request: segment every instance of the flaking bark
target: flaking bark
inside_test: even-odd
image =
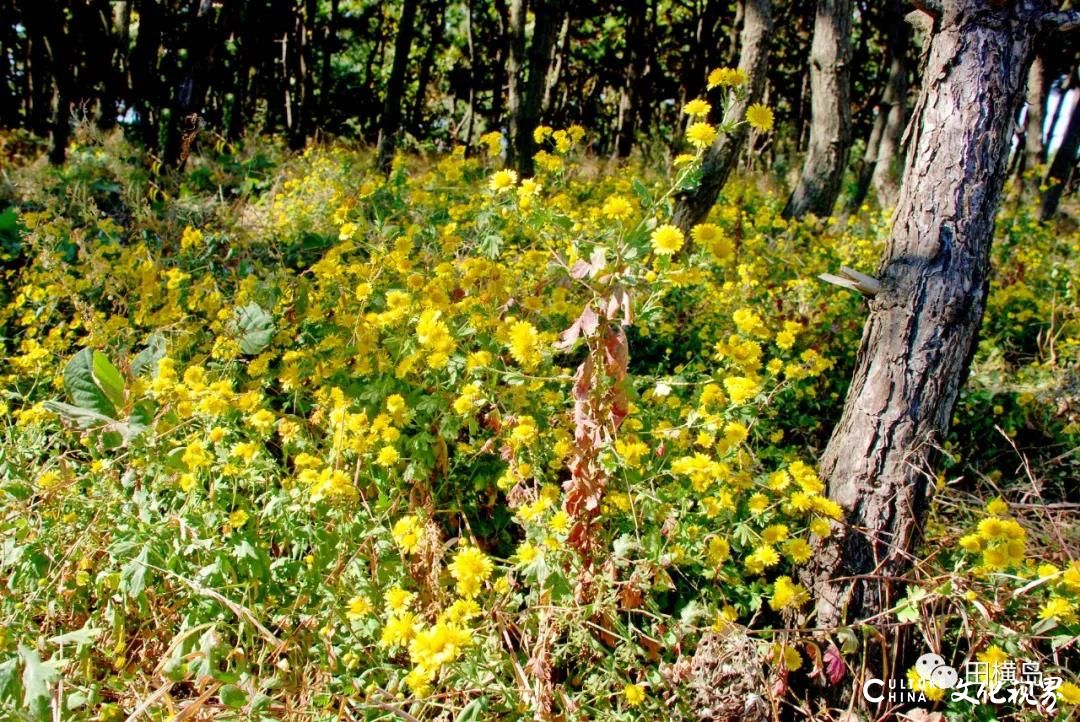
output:
[[[999,5],[988,0],[955,0],[946,4],[931,46],[894,224],[879,274],[883,290],[872,299],[845,408],[819,465],[831,498],[843,506],[846,524],[820,546],[806,579],[814,585],[818,624],[827,627],[866,618],[894,604],[892,579],[907,571],[910,553],[920,534],[937,450],[946,433],[957,396],[967,375],[986,301],[992,228],[1004,181],[1015,110],[1022,98],[1035,27],[1033,1]]]

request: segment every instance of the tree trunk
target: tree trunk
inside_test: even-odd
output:
[[[520,129],[521,115],[524,59],[525,53],[525,28],[527,4],[525,0],[510,0],[508,17],[506,25],[507,31],[507,60],[506,64],[507,82],[507,98],[506,107],[509,136],[506,152],[506,164],[510,167],[517,166],[517,139],[521,134]]]
[[[801,217],[809,212],[822,217],[830,215],[840,191],[851,141],[850,70],[852,15],[852,0],[818,0],[810,62],[811,124],[809,146],[800,178],[784,210],[784,217]]]
[[[1023,161],[1018,171],[1021,182],[1024,172],[1035,168],[1046,161],[1046,152],[1043,140],[1043,133],[1049,89],[1048,84],[1049,76],[1046,59],[1042,54],[1036,54],[1027,78],[1027,114],[1025,126],[1025,140],[1023,152]]]
[[[869,192],[887,119],[887,115],[879,103],[861,164],[858,169],[856,188],[847,205],[849,211],[854,212],[860,207]]]
[[[889,60],[889,74],[878,112],[884,115],[885,121],[872,172],[872,184],[882,207],[892,207],[896,204],[899,191],[900,166],[902,141],[907,118],[906,104],[908,88],[909,47],[911,31],[904,19],[904,13],[898,0],[891,0],[887,6],[885,22]]]
[[[673,223],[686,232],[706,218],[736,163],[749,133],[749,126],[744,122],[740,122],[731,133],[721,134],[707,152],[702,162],[701,180],[697,188],[679,196],[673,216]],[[732,103],[722,124],[743,121],[748,106],[759,101],[763,94],[767,73],[769,50],[769,37],[772,31],[771,0],[745,0],[739,67],[747,76],[747,92],[743,98]]]
[[[6,21],[0,24],[0,127],[14,128],[17,124],[18,116],[17,91],[14,82],[16,78],[12,64],[9,59],[18,57],[16,38],[12,21]],[[16,18],[14,4],[6,0],[0,3],[0,14],[7,18],[11,19]]]
[[[517,75],[520,90],[516,92],[516,113],[511,106],[511,143],[514,149],[513,162],[520,176],[524,177],[533,176],[535,146],[533,132],[538,123],[545,86],[549,72],[553,48],[557,38],[556,28],[561,25],[563,13],[567,12],[566,6],[557,0],[534,0],[534,15],[533,34],[528,44],[526,77],[522,80],[519,68]],[[515,10],[523,13],[523,2],[515,0],[511,5],[511,26],[516,21],[523,23],[523,16],[514,16]],[[515,72],[510,68],[512,83]]]
[[[427,87],[430,81],[435,54],[443,42],[445,23],[445,3],[433,0],[429,0],[426,9],[426,24],[429,29],[428,43],[425,48],[417,85],[417,91],[410,116],[409,124],[414,134],[419,135],[422,130],[424,113],[427,99]]]
[[[380,119],[380,124],[377,155],[379,169],[384,173],[388,174],[390,170],[401,122],[404,84],[414,34],[418,0],[404,0],[394,47],[394,55]]]
[[[551,50],[548,60],[543,89],[543,96],[540,108],[540,115],[547,118],[555,108],[555,93],[562,75],[564,59],[569,51],[570,14],[563,11],[561,25],[556,42],[552,43]]]
[[[130,61],[130,70],[133,101],[137,111],[139,127],[139,134],[146,145],[153,146],[157,136],[157,126],[162,105],[160,76],[158,58],[162,40],[162,32],[164,25],[164,9],[154,0],[138,0],[137,7],[139,18],[135,44]]]
[[[1077,152],[1080,147],[1080,97],[1073,108],[1059,146],[1042,183],[1048,189],[1043,193],[1040,205],[1039,218],[1043,221],[1049,220],[1056,212],[1070,174],[1076,161]],[[1065,102],[1064,95],[1061,102]]]
[[[616,157],[624,158],[629,156],[634,144],[638,127],[640,88],[646,54],[645,39],[646,35],[645,28],[647,11],[646,0],[630,0],[624,5],[626,13],[626,33],[624,47],[624,64],[626,74],[620,95],[615,146]]]
[[[332,66],[332,59],[338,45],[337,30],[340,0],[331,0],[330,13],[324,32],[322,54],[322,63],[319,82],[320,92],[316,124],[321,126],[325,124],[331,100]]]
[[[925,518],[928,485],[934,477],[935,450],[944,442],[955,401],[968,373],[986,301],[992,230],[1004,181],[1014,114],[1023,93],[1036,21],[1032,0],[1003,4],[988,0],[947,0],[931,45],[893,228],[880,269],[881,289],[872,299],[845,408],[821,460],[820,470],[830,496],[845,510],[845,524],[821,543],[805,577],[814,587],[818,625],[826,628],[867,618],[896,603],[893,582],[906,571]]]

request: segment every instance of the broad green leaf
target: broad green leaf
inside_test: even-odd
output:
[[[14,656],[0,663],[0,702],[14,702],[18,691],[18,659]]]
[[[65,389],[76,406],[90,410],[114,420],[116,413],[115,408],[105,393],[98,385],[94,377],[94,351],[89,348],[84,348],[69,361],[64,371],[64,381]]]
[[[113,423],[114,419],[92,410],[83,407],[55,401],[46,401],[41,405],[48,410],[76,423],[83,428],[92,428],[96,426]]]
[[[226,684],[221,687],[219,694],[222,703],[226,706],[232,708],[238,708],[244,706],[247,700],[247,695],[245,691],[233,684]]]
[[[35,649],[19,644],[18,649],[19,655],[22,659],[23,663],[22,685],[23,691],[23,706],[40,718],[47,718],[49,709],[50,685],[57,676],[56,665],[49,662],[43,662]]]
[[[93,643],[103,630],[89,625],[91,621],[87,620],[86,624],[80,629],[60,635],[51,637],[48,641],[61,647],[73,644],[78,648],[84,647]]]
[[[121,571],[121,581],[129,596],[133,599],[137,599],[145,589],[145,580],[149,555],[149,545],[142,547],[138,555],[131,561],[126,564]]]
[[[236,326],[239,337],[240,350],[247,355],[256,355],[262,352],[269,344],[273,337],[275,330],[272,318],[259,304],[251,303],[236,310]]]
[[[120,408],[124,407],[124,381],[120,373],[104,354],[98,351],[93,351],[92,360],[92,371],[93,377],[98,386],[105,394],[109,400],[115,407]]]

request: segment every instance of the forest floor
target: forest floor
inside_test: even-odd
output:
[[[1029,203],[1013,197],[998,218],[990,296],[976,356],[934,479],[930,515],[904,598],[862,625],[818,631],[800,570],[843,516],[813,469],[841,407],[867,311],[862,297],[817,279],[843,265],[873,274],[889,231],[889,213],[867,206],[839,219],[782,220],[783,198],[764,177],[733,179],[709,219],[685,238],[666,224],[680,171],[590,160],[578,143],[544,153],[535,179],[518,180],[486,152],[400,158],[388,179],[376,173],[368,150],[330,143],[293,155],[267,140],[201,149],[176,173],[121,140],[83,131],[63,168],[50,168],[22,138],[0,140],[0,343],[0,714],[4,719],[503,720],[530,718],[628,720],[772,716],[827,719],[826,686],[862,687],[867,651],[884,656],[920,699],[871,706],[880,720],[906,710],[920,719],[1068,719],[1080,706],[1080,485],[1080,231],[1071,219],[1039,224]],[[955,700],[932,669],[941,665],[1032,692],[1010,702]],[[929,667],[897,655],[896,635],[942,659]],[[728,674],[735,660],[754,675]]]

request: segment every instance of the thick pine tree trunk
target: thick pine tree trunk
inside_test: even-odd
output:
[[[732,133],[721,134],[706,153],[702,163],[701,180],[697,188],[679,196],[673,216],[673,223],[686,232],[705,219],[737,162],[750,130],[746,123],[740,123]],[[769,37],[772,31],[771,0],[746,0],[743,15],[743,25],[740,42],[741,48],[739,67],[747,76],[747,91],[743,99],[732,103],[723,123],[742,120],[749,106],[759,101],[763,93],[766,79],[769,51]]]
[[[383,173],[389,173],[401,122],[404,84],[415,28],[418,0],[404,0],[394,47],[394,55],[380,119],[378,145],[378,166]]]
[[[784,217],[800,217],[810,212],[822,217],[830,215],[840,191],[851,142],[850,76],[853,0],[818,0],[810,60],[811,127],[809,145],[800,178],[784,210]]]
[[[1005,177],[1015,111],[1023,95],[1034,31],[1036,4],[1030,0],[1001,4],[988,0],[947,0],[933,36],[894,224],[880,270],[881,292],[873,297],[845,407],[819,466],[830,496],[845,509],[846,522],[833,537],[822,542],[807,577],[814,585],[818,624],[827,627],[863,619],[895,603],[893,580],[905,572],[924,520],[928,486],[935,477],[935,449],[944,441],[955,401],[967,375],[985,305],[993,224]]]

